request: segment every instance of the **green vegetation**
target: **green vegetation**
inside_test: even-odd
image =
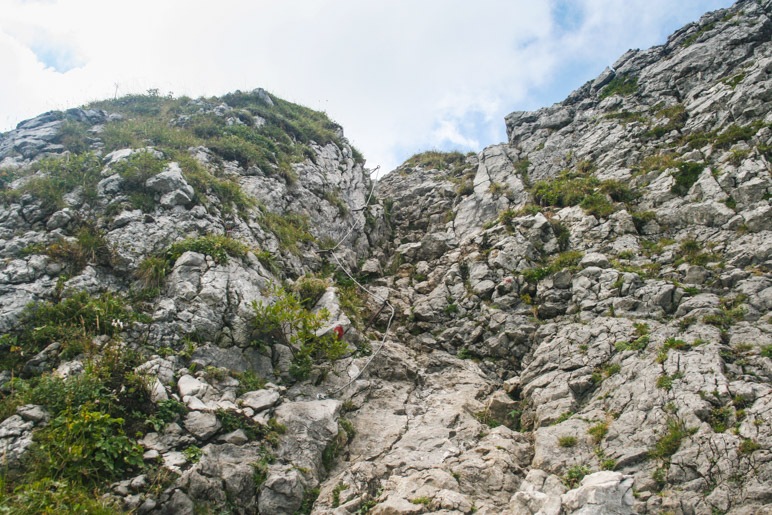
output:
[[[739,295],[735,297],[722,299],[719,313],[706,315],[702,318],[704,323],[716,326],[723,331],[728,331],[729,328],[737,322],[742,321],[745,316],[745,308],[741,305],[748,298],[743,295]]]
[[[636,77],[625,74],[618,74],[605,86],[601,90],[599,96],[600,99],[604,99],[613,95],[628,96],[635,94],[638,90],[638,78]]]
[[[293,285],[293,292],[300,301],[301,305],[306,309],[312,309],[327,290],[328,284],[326,280],[317,278],[312,276],[303,276]]]
[[[745,439],[742,440],[742,441],[739,445],[738,449],[741,453],[746,454],[751,454],[757,450],[761,449],[761,445],[757,442],[751,439]]]
[[[566,486],[570,489],[572,489],[579,485],[579,484],[584,477],[592,471],[588,467],[583,465],[574,465],[569,467],[566,473],[563,477],[563,481]]]
[[[413,155],[405,161],[403,167],[420,167],[427,170],[451,170],[462,167],[466,164],[466,156],[459,152],[447,152],[431,150]]]
[[[688,429],[683,422],[676,419],[672,418],[667,421],[667,428],[665,434],[659,438],[654,447],[649,452],[650,458],[667,460],[678,451],[683,440],[696,432],[696,429]]]
[[[598,385],[608,378],[617,373],[621,370],[621,366],[618,364],[606,364],[601,367],[596,367],[591,375],[590,379],[593,384]]]
[[[322,145],[333,143],[343,146],[346,142],[338,133],[339,127],[324,114],[286,101],[260,90],[250,92],[237,92],[209,100],[210,109],[223,101],[234,109],[222,117],[200,112],[201,103],[185,98],[177,99],[159,96],[152,91],[147,95],[134,95],[95,103],[90,106],[124,114],[124,120],[107,124],[101,136],[108,150],[129,147],[138,148],[151,145],[166,153],[183,152],[192,147],[203,145],[209,148],[223,160],[236,161],[243,167],[258,167],[264,174],[281,176],[288,182],[294,181],[292,164],[314,156],[311,146],[313,142]],[[166,123],[170,119],[175,119],[175,124]],[[362,162],[360,153],[354,155]]]
[[[124,326],[142,318],[130,308],[125,299],[109,292],[95,297],[84,291],[73,293],[57,302],[48,301],[31,304],[25,309],[17,326],[12,330],[0,337],[0,359],[5,370],[11,370],[18,375],[25,357],[33,356],[49,345],[55,342],[60,344],[60,353],[66,357],[73,357],[81,353],[93,351],[93,337],[103,335],[112,337],[120,332]]]
[[[45,246],[36,245],[26,249],[26,253],[42,253],[62,264],[68,274],[78,274],[89,264],[104,266],[111,265],[114,257],[113,247],[106,239],[101,231],[89,224],[82,224],[75,232],[73,237],[59,239],[55,242]]]
[[[711,22],[701,27],[693,34],[684,39],[682,43],[683,46],[686,47],[690,46],[696,42],[699,37],[715,28],[716,24],[715,22]]]
[[[561,270],[574,270],[584,255],[581,251],[565,251],[553,257],[546,266],[527,269],[522,272],[525,280],[531,283],[535,283]]]
[[[666,123],[657,125],[649,129],[645,134],[645,137],[660,138],[675,130],[680,131],[684,126],[688,118],[685,108],[682,104],[676,104],[666,107],[662,107],[655,111],[655,117],[659,119],[667,119]]]
[[[531,192],[538,203],[543,206],[565,207],[579,205],[589,214],[599,217],[607,217],[616,210],[612,202],[630,202],[636,198],[636,194],[624,183],[614,180],[600,180],[591,175],[593,168],[591,164],[578,163],[576,171],[564,171],[555,179],[537,181],[531,188]]]
[[[680,196],[685,196],[691,187],[697,180],[705,167],[705,163],[681,162],[676,165],[676,171],[673,175],[675,182],[671,188],[671,192]]]
[[[258,302],[253,303],[254,317],[252,323],[256,345],[272,345],[276,343],[285,345],[292,351],[293,359],[290,374],[297,379],[305,379],[310,375],[313,365],[336,360],[344,356],[348,351],[348,344],[337,337],[333,331],[320,335],[316,334],[328,322],[329,314],[325,309],[314,314],[304,307],[300,299],[295,295],[277,287],[272,293],[275,298],[274,302],[269,304]]]
[[[703,266],[709,263],[721,261],[721,256],[709,251],[703,251],[703,249],[706,245],[697,241],[693,238],[685,238],[679,245],[679,250],[681,257],[675,262],[676,266],[684,262],[695,265]],[[712,244],[708,243],[707,247],[710,248]]]
[[[409,501],[413,504],[428,506],[432,503],[432,499],[428,497],[416,497],[418,498],[413,498]]]
[[[728,149],[737,142],[749,140],[765,125],[763,121],[758,120],[746,126],[739,126],[735,124],[731,124],[722,131],[697,131],[687,135],[683,139],[683,143],[687,145],[691,148],[698,149],[711,144],[716,149]]]
[[[592,426],[588,429],[588,434],[593,438],[593,442],[597,445],[601,442],[608,432],[609,423],[604,421],[596,424]]]
[[[569,448],[574,447],[577,443],[577,438],[574,436],[562,436],[558,438],[558,446],[565,448]]]
[[[42,208],[52,211],[66,207],[64,195],[80,187],[80,196],[86,202],[93,203],[97,196],[96,187],[101,177],[100,173],[102,169],[101,159],[92,153],[85,153],[78,155],[69,155],[62,157],[56,157],[44,158],[32,165],[28,173],[35,175],[16,190],[1,190],[0,200],[7,203],[19,200],[22,195],[29,194],[41,202]]]
[[[216,264],[226,264],[230,258],[244,259],[249,251],[248,247],[240,242],[226,235],[209,235],[188,238],[174,243],[165,251],[155,255],[148,256],[141,261],[133,275],[145,291],[154,292],[152,296],[158,293],[158,289],[181,255],[188,251],[200,253],[213,259]]]
[[[746,76],[746,72],[741,72],[725,79],[721,81],[734,90],[738,84],[744,80]]]
[[[294,515],[310,515],[314,504],[320,493],[320,489],[317,488],[305,490],[301,505]]]
[[[340,494],[347,489],[348,489],[348,485],[344,483],[340,482],[334,487],[332,494],[332,507],[337,508],[340,504]]]
[[[295,213],[287,213],[283,215],[263,210],[261,221],[264,227],[273,233],[279,241],[282,247],[294,254],[298,254],[300,252],[298,244],[302,242],[309,243],[316,240],[309,232],[309,225],[307,216]]]
[[[658,377],[656,384],[657,387],[668,391],[671,389],[674,381],[683,377],[683,373],[677,372],[670,375],[664,374]]]
[[[621,341],[616,343],[615,347],[617,351],[637,351],[644,350],[647,346],[650,340],[649,333],[649,328],[647,324],[643,323],[637,323],[634,325],[637,338],[631,341]]]

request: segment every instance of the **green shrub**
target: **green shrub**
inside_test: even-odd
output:
[[[349,486],[344,483],[340,482],[334,487],[332,494],[333,497],[332,502],[332,507],[337,508],[340,504],[340,496],[341,492],[345,491]]]
[[[588,174],[592,172],[592,166],[580,163],[576,172],[564,171],[557,178],[538,181],[530,188],[536,202],[542,205],[564,207],[579,205],[588,213],[600,217],[606,217],[616,210],[611,201],[620,202],[628,202],[636,198],[636,194],[626,185],[617,180],[606,180],[602,181]]]
[[[62,351],[72,356],[91,348],[93,336],[102,335],[113,336],[122,330],[122,326],[141,318],[127,306],[126,299],[107,292],[95,298],[85,291],[74,293],[58,302],[40,302],[28,305],[23,312],[18,325],[6,337],[8,344],[12,338],[18,343],[18,351],[9,355],[6,364],[11,369],[17,369],[23,355],[29,356],[37,353],[52,342],[62,343]]]
[[[293,355],[293,362],[289,373],[299,380],[307,378],[314,363],[337,360],[348,352],[348,345],[331,331],[321,335],[317,334],[328,321],[329,313],[325,310],[313,313],[304,308],[300,300],[295,296],[280,288],[276,288],[273,293],[275,299],[273,303],[253,302],[254,317],[252,323],[256,343],[271,345],[278,343],[289,347]]]
[[[637,351],[644,350],[647,346],[649,342],[650,338],[648,335],[643,335],[630,342],[626,341],[621,341],[616,343],[615,347],[617,351]]]
[[[141,468],[143,464],[141,447],[133,443],[125,435],[122,428],[123,420],[84,406],[77,411],[65,411],[36,435],[36,452],[43,473],[54,479],[66,479],[87,484],[97,484],[101,481],[115,479],[129,471]]]
[[[566,486],[570,489],[574,488],[579,485],[579,484],[584,477],[591,472],[589,468],[585,466],[581,465],[575,465],[570,467],[569,467],[566,473],[563,477],[563,481]]]
[[[42,514],[87,513],[91,515],[111,515],[124,512],[111,501],[98,495],[93,489],[82,485],[76,482],[63,479],[59,480],[47,477],[20,485],[9,493],[4,492],[2,481],[0,481],[0,505],[5,513],[16,514]]]
[[[719,134],[716,137],[713,143],[715,148],[724,149],[728,149],[737,142],[750,140],[763,125],[763,123],[759,121],[746,126],[739,126],[735,124],[731,124]]]
[[[295,513],[295,515],[310,515],[313,509],[313,506],[320,493],[320,489],[317,488],[305,490],[301,504],[301,505]]]
[[[65,207],[64,195],[71,192],[77,188],[81,188],[81,194],[86,202],[92,202],[97,198],[96,187],[101,177],[100,173],[102,168],[101,159],[92,153],[84,153],[79,155],[68,155],[64,157],[50,157],[44,158],[32,165],[31,171],[38,173],[16,190],[4,190],[3,195],[6,202],[16,200],[23,194],[27,193],[39,200],[44,208],[51,211]]]
[[[134,275],[141,284],[144,289],[149,289],[160,288],[165,278],[169,272],[170,265],[169,261],[166,257],[150,255],[144,258],[140,263]]]
[[[697,429],[688,429],[682,421],[670,418],[667,423],[667,428],[665,434],[659,438],[654,447],[649,452],[650,457],[656,459],[668,459],[677,452],[680,447],[683,440],[687,437],[695,433]]]
[[[229,257],[232,257],[241,259],[245,258],[249,250],[247,246],[235,239],[222,235],[206,235],[198,237],[186,239],[172,244],[165,253],[165,257],[168,263],[173,265],[182,254],[189,251],[200,253],[210,257],[218,264],[227,264]]]
[[[753,440],[751,439],[743,439],[738,448],[741,453],[746,454],[751,454],[757,450],[761,449],[761,445]]]
[[[760,353],[762,357],[764,357],[772,359],[772,345],[766,345],[762,347],[761,353]]]
[[[625,74],[618,74],[605,86],[601,89],[599,96],[600,99],[604,99],[613,95],[628,96],[635,94],[638,90],[638,78],[636,77]]]
[[[674,174],[675,183],[671,188],[671,192],[680,196],[685,196],[694,183],[696,182],[705,167],[705,163],[682,162],[676,165],[677,170]]]
[[[307,309],[312,309],[327,290],[328,285],[327,281],[311,276],[303,276],[297,281],[293,287],[294,292],[303,307]]]
[[[565,251],[553,257],[547,266],[527,269],[522,271],[523,276],[526,281],[531,283],[535,283],[561,270],[574,270],[584,255],[581,251]]]
[[[65,120],[60,126],[55,141],[65,147],[65,149],[74,154],[79,154],[87,151],[90,145],[89,141],[90,137],[87,130],[87,126],[83,123],[71,120]]]
[[[169,423],[174,421],[187,412],[187,410],[184,404],[174,399],[167,399],[159,402],[156,407],[155,412],[151,417],[146,420],[146,424],[150,426],[154,431],[159,432]]]

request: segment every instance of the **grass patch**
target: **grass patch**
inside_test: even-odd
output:
[[[602,100],[614,95],[625,96],[629,96],[638,92],[638,78],[627,74],[616,74],[608,84],[601,89],[599,97]]]
[[[283,248],[292,253],[297,255],[300,251],[299,244],[312,242],[316,241],[309,231],[308,217],[304,215],[293,213],[280,214],[264,211],[262,215],[261,221],[265,228],[272,232],[276,237]]]
[[[574,436],[563,436],[558,438],[558,445],[563,448],[571,448],[577,445],[577,438]]]
[[[667,460],[678,451],[683,440],[696,432],[696,429],[686,428],[685,424],[679,420],[671,418],[667,423],[666,432],[660,437],[655,445],[649,452],[649,456],[654,459],[660,459]]]

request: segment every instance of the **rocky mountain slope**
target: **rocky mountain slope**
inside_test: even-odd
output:
[[[1,504],[10,513],[77,510],[148,513],[513,513],[772,513],[772,309],[770,185],[772,132],[770,107],[772,0],[743,0],[679,30],[661,47],[625,53],[612,67],[553,107],[507,116],[508,142],[471,155],[431,152],[415,156],[373,186],[357,153],[328,118],[260,91],[199,100],[135,96],[39,117],[0,137],[2,267],[0,271],[0,355],[3,363],[0,444],[5,456]]]

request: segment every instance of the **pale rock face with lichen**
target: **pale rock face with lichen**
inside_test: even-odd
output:
[[[770,185],[772,34],[772,2],[745,0],[680,29],[661,47],[625,53],[612,67],[559,103],[532,113],[514,112],[506,118],[508,141],[474,154],[417,155],[374,186],[346,140],[308,144],[307,155],[292,164],[294,181],[220,156],[203,144],[188,150],[197,163],[233,180],[259,204],[246,213],[226,209],[159,149],[148,149],[169,162],[145,183],[157,202],[151,212],[126,208],[105,216],[107,206],[127,201],[127,186],[118,169],[138,148],[101,152],[104,127],[120,120],[107,110],[91,109],[45,114],[0,137],[0,163],[23,170],[40,157],[65,151],[58,137],[67,120],[86,124],[101,167],[95,201],[74,190],[52,209],[26,192],[0,206],[0,332],[12,332],[29,302],[51,301],[64,291],[126,292],[142,260],[187,237],[224,234],[247,245],[243,255],[225,260],[190,248],[170,262],[157,295],[141,306],[147,320],[113,322],[123,344],[147,349],[136,372],[151,378],[152,402],[179,399],[183,414],[146,432],[139,441],[146,460],[176,474],[163,488],[150,488],[144,475],[123,478],[110,486],[110,496],[137,513],[183,513],[226,506],[236,513],[407,513],[488,514],[765,513],[772,500],[772,387],[772,309]],[[325,315],[319,334],[340,328],[347,346],[340,360],[314,367],[308,380],[292,379],[298,351],[291,338],[267,340],[254,325],[255,307],[275,302],[278,281],[331,269],[340,262],[353,277],[339,269],[307,307]],[[80,271],[37,249],[75,235],[81,220],[94,217],[112,252],[110,260],[90,259]],[[0,423],[0,448],[10,463],[17,463],[50,418],[44,407],[26,405]],[[68,379],[84,373],[83,356],[62,358],[62,342],[53,342],[22,363],[25,375],[53,373]],[[305,215],[312,238],[289,244],[273,217]],[[226,103],[195,101],[202,112],[238,123],[245,115]],[[271,446],[252,433],[255,427],[282,427]],[[260,89],[253,96],[270,108],[274,101]],[[353,278],[368,290],[357,296]],[[0,375],[6,393],[12,375]],[[250,118],[258,129],[271,120]],[[10,186],[25,192],[23,177]]]

